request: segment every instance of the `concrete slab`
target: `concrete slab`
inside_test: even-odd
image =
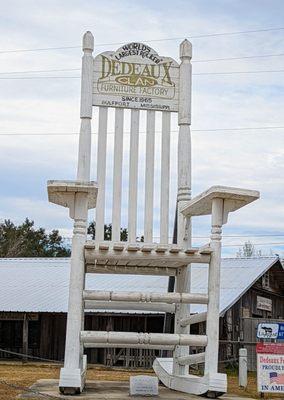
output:
[[[83,400],[123,400],[130,398],[129,393],[129,382],[113,381],[87,381],[86,391],[78,396],[73,396],[63,395],[58,392],[58,380],[52,379],[41,379],[30,387],[30,392],[26,392],[18,396],[18,399],[27,400],[41,400],[45,398],[55,399],[76,400],[74,399]],[[131,396],[132,399],[147,400],[200,400],[200,397],[171,390],[163,386],[159,386],[159,396],[153,396]],[[251,400],[253,399],[243,398],[236,396],[223,395],[221,400]]]

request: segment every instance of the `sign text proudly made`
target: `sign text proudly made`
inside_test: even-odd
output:
[[[284,394],[284,343],[258,343],[256,348],[257,354],[257,383],[258,391],[264,393],[279,393]]]
[[[94,61],[94,80],[93,105],[101,106],[131,108],[164,111],[178,111],[178,98],[179,66],[173,59],[159,56],[153,49],[144,44],[134,42],[123,46],[115,52],[105,52],[97,56]]]

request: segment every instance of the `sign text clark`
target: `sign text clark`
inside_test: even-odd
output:
[[[178,98],[179,66],[173,59],[159,56],[153,49],[146,45],[141,43],[130,43],[120,48],[115,52],[105,52],[97,56],[94,61],[94,83],[93,104],[99,106],[104,106],[130,108],[144,109],[164,111],[178,111]]]

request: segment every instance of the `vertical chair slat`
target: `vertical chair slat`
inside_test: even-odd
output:
[[[97,160],[97,170],[98,194],[96,209],[96,240],[100,241],[104,240],[104,229],[105,207],[105,191],[106,169],[106,156],[107,134],[107,125],[108,107],[99,107],[99,120],[98,137]]]
[[[114,150],[114,154],[113,177],[113,193],[112,216],[112,241],[120,241],[121,209],[121,203],[122,181],[122,174],[123,152],[123,128],[124,110],[119,108],[115,109],[115,127]]]
[[[154,167],[155,145],[155,111],[149,110],[147,113],[147,118],[146,141],[146,154],[145,177],[145,202],[144,225],[144,238],[145,242],[151,242],[153,235],[153,210],[154,188]]]
[[[139,138],[139,110],[131,109],[131,118],[130,141],[130,149],[129,172],[129,188],[128,211],[128,234],[130,242],[135,242],[137,233],[137,198],[138,176],[138,160]]]
[[[160,216],[160,243],[168,243],[169,223],[169,191],[170,169],[170,131],[171,117],[170,112],[162,112],[162,135],[161,158],[161,181]]]

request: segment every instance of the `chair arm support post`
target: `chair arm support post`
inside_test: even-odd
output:
[[[207,319],[206,330],[208,337],[208,342],[205,353],[205,373],[218,373],[218,359],[219,337],[219,313],[220,291],[220,276],[221,254],[221,240],[223,219],[224,201],[222,198],[214,198],[212,201],[211,234],[211,239],[210,246],[213,250],[209,266],[208,283],[208,295],[209,299],[207,313]]]

